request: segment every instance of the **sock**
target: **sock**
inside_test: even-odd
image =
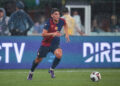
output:
[[[35,63],[35,60],[34,60],[32,65],[31,72],[34,72],[35,69],[39,63]]]
[[[51,69],[55,69],[55,68],[59,63],[61,59],[59,59],[56,57],[53,62]]]

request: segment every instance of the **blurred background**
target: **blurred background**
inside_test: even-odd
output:
[[[70,33],[70,38],[71,42],[66,44],[64,36],[61,37],[61,47],[63,50],[63,57],[62,61],[58,67],[59,68],[120,68],[120,14],[120,1],[118,0],[0,0],[0,13],[2,13],[1,7],[2,8],[4,8],[6,12],[6,16],[10,19],[13,14],[17,13],[16,8],[22,8],[21,10],[27,13],[31,19],[28,19],[32,22],[29,22],[31,27],[24,31],[22,32],[26,32],[20,35],[17,32],[22,33],[18,30],[13,30],[13,35],[12,35],[10,30],[8,29],[6,24],[2,22],[1,21],[0,26],[4,29],[0,28],[0,68],[3,69],[8,69],[6,68],[15,69],[30,68],[33,60],[36,57],[37,51],[41,43],[42,38],[41,34],[44,27],[44,25],[47,19],[50,18],[50,13],[52,8],[56,8],[60,9],[61,15],[61,17],[64,17],[63,13],[62,13],[65,8],[67,8],[69,12],[69,14],[74,20],[79,31],[77,30],[79,33],[74,32],[75,33],[71,34]],[[55,57],[51,52],[44,61],[40,64],[39,68],[49,68],[50,65]],[[71,27],[67,29],[69,30],[72,26],[73,22],[71,24],[69,19],[68,24]],[[15,4],[19,1],[23,1],[23,4]],[[20,27],[25,24],[19,25],[21,23],[13,24],[14,25],[12,26],[19,24],[17,25]],[[12,19],[16,21],[17,17]],[[22,17],[19,17],[25,19],[23,14]],[[0,21],[5,18],[3,17],[4,18],[0,18]],[[18,22],[20,22],[20,19],[18,19]],[[6,27],[6,31],[2,30],[5,29]],[[73,28],[73,32],[75,29],[76,28]],[[8,26],[12,24],[11,22]],[[16,33],[15,35],[14,32],[16,32]],[[12,65],[17,64],[14,66]]]
[[[120,14],[120,1],[118,0],[21,0],[24,4],[25,6],[24,10],[30,15],[34,23],[34,25],[32,29],[28,32],[28,35],[40,35],[42,31],[45,22],[50,16],[50,12],[52,8],[57,8],[61,10],[61,12],[63,8],[66,7],[68,8],[71,16],[74,16],[74,12],[77,11],[77,13],[80,17],[79,22],[80,20],[79,24],[82,31],[83,32],[87,35],[92,36],[112,36],[116,36],[120,35]],[[0,0],[0,7],[5,8],[7,16],[9,16],[15,11],[16,5],[16,0],[4,0]],[[74,35],[76,35],[75,33]],[[18,1],[20,0],[17,0]],[[61,15],[62,17],[62,14]]]
[[[16,85],[17,86],[112,86],[117,85],[115,86],[120,86],[120,28],[120,0],[4,0],[0,0],[0,86],[12,86]],[[33,60],[35,59],[42,40],[43,39],[41,35],[45,23],[50,17],[50,13],[52,8],[56,8],[60,9],[62,19],[64,16],[62,12],[66,7],[69,11],[69,15],[72,20],[67,21],[69,26],[68,30],[71,31],[70,38],[71,41],[68,44],[64,36],[60,37],[61,40],[60,45],[63,50],[63,55],[60,64],[56,67],[57,71],[55,71],[56,76],[58,77],[53,80],[49,77],[47,68],[49,69],[55,57],[52,53],[48,53],[47,57],[39,64],[35,73],[34,79],[30,82],[27,81],[27,76],[32,65]],[[101,73],[102,79],[100,82],[95,83],[91,82],[89,76],[92,71],[97,71]],[[73,28],[73,20],[76,26]],[[24,3],[22,4],[16,2],[21,1]],[[19,16],[19,11],[23,15]],[[18,13],[18,18],[14,15]],[[17,28],[11,28],[17,26]],[[25,29],[23,29],[24,27],[25,25]]]

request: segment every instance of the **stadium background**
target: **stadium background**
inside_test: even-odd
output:
[[[71,40],[71,42],[70,43],[66,43],[64,37],[61,37],[61,46],[63,49],[63,54],[64,52],[63,58],[60,64],[57,68],[59,68],[57,72],[56,71],[57,76],[56,80],[51,80],[49,79],[49,75],[46,74],[47,69],[49,68],[54,58],[54,55],[50,53],[47,57],[38,67],[41,70],[36,70],[35,77],[33,81],[34,82],[27,82],[25,77],[27,77],[27,75],[32,64],[32,62],[36,55],[41,42],[42,36],[41,38],[40,33],[36,33],[32,31],[31,31],[27,34],[30,36],[11,37],[13,36],[0,36],[0,77],[1,77],[0,81],[0,85],[3,86],[12,86],[16,83],[16,86],[22,86],[20,85],[27,86],[25,85],[33,86],[37,85],[50,86],[81,86],[79,85],[86,86],[105,86],[107,85],[112,86],[115,84],[118,86],[120,85],[119,80],[120,72],[119,67],[120,69],[120,15],[119,17],[120,11],[120,1],[118,0],[21,0],[24,2],[25,6],[25,11],[30,14],[34,22],[40,22],[40,19],[44,17],[45,21],[50,15],[50,12],[51,8],[56,7],[60,9],[61,10],[64,6],[68,5],[85,6],[90,6],[91,8],[90,22],[88,22],[90,25],[90,30],[87,34],[87,36],[70,36]],[[0,0],[0,7],[4,7],[5,8],[7,12],[7,16],[8,16],[12,15],[10,14],[15,11],[15,0]],[[103,77],[100,83],[92,83],[89,78],[89,74],[93,71],[99,71]],[[81,15],[81,21],[84,28],[86,24],[85,15],[85,9],[83,8],[73,8],[75,9],[71,9],[71,16],[74,10],[78,10],[80,17]],[[91,45],[86,48],[89,49],[85,52],[83,46],[84,47],[85,42],[90,44]],[[98,23],[97,26],[98,28],[99,26],[99,30],[93,30],[96,28],[94,22],[96,19]],[[89,30],[86,28],[83,29],[86,33]],[[84,57],[83,53],[87,53],[87,57]],[[114,21],[118,23],[113,24]],[[102,51],[101,46],[103,46],[103,50]],[[101,59],[101,54],[103,54],[103,56]],[[98,55],[98,58],[95,57]],[[85,61],[88,60],[88,62]],[[97,45],[98,42],[98,47]],[[113,44],[118,44],[116,45]],[[92,45],[92,50],[91,48]],[[23,70],[20,69],[25,69]]]

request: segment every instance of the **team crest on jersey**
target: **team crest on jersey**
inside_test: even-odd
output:
[[[55,27],[55,30],[58,30],[58,27]]]

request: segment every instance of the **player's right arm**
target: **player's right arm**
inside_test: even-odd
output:
[[[53,37],[57,36],[61,36],[62,35],[58,32],[57,32],[47,33],[49,32],[45,29],[43,29],[42,36],[45,36],[43,37],[48,36],[53,36]]]
[[[44,36],[53,36],[53,37],[57,36],[61,36],[62,35],[58,32],[51,32],[51,33],[47,31],[50,29],[50,20],[48,20],[45,25],[43,30],[42,35],[42,36],[46,37]]]

